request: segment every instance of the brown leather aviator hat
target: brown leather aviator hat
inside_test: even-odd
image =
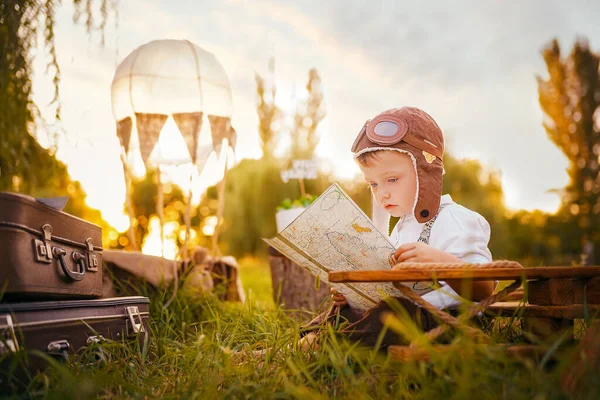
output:
[[[409,155],[413,162],[417,177],[417,191],[413,212],[416,219],[421,223],[427,222],[437,214],[442,192],[444,138],[441,129],[430,115],[420,109],[412,107],[403,107],[384,111],[372,119],[367,121],[353,144],[352,149],[355,158],[367,152],[383,150],[398,151]],[[387,214],[387,219],[389,224],[389,214],[373,201],[373,221],[381,217],[381,212]]]

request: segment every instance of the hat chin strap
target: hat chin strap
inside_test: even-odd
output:
[[[374,225],[379,232],[383,234],[387,237],[389,236],[389,225],[391,216],[385,209],[378,205],[374,196],[372,194],[372,220]]]

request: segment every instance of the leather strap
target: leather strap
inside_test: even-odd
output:
[[[429,244],[429,241],[433,224],[436,220],[439,214],[448,204],[441,204],[436,215],[424,225],[422,230],[420,236],[417,241],[422,243]]]

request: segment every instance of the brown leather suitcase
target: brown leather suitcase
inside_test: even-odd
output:
[[[2,301],[24,299],[94,298],[102,296],[102,233],[100,227],[42,203],[31,197],[21,194],[0,192],[0,294]]]
[[[10,354],[23,348],[29,354],[33,349],[64,360],[87,345],[108,340],[120,342],[129,339],[139,340],[143,343],[149,339],[149,298],[140,296],[84,300],[8,303],[0,304],[0,359],[6,361]],[[46,365],[41,357],[31,357],[30,368],[36,368]]]

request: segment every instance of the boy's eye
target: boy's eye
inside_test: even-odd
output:
[[[399,179],[395,178],[391,178],[387,180],[389,181],[387,182],[392,183],[394,183]]]
[[[375,188],[377,185],[377,183],[370,183],[370,187],[373,188]]]

